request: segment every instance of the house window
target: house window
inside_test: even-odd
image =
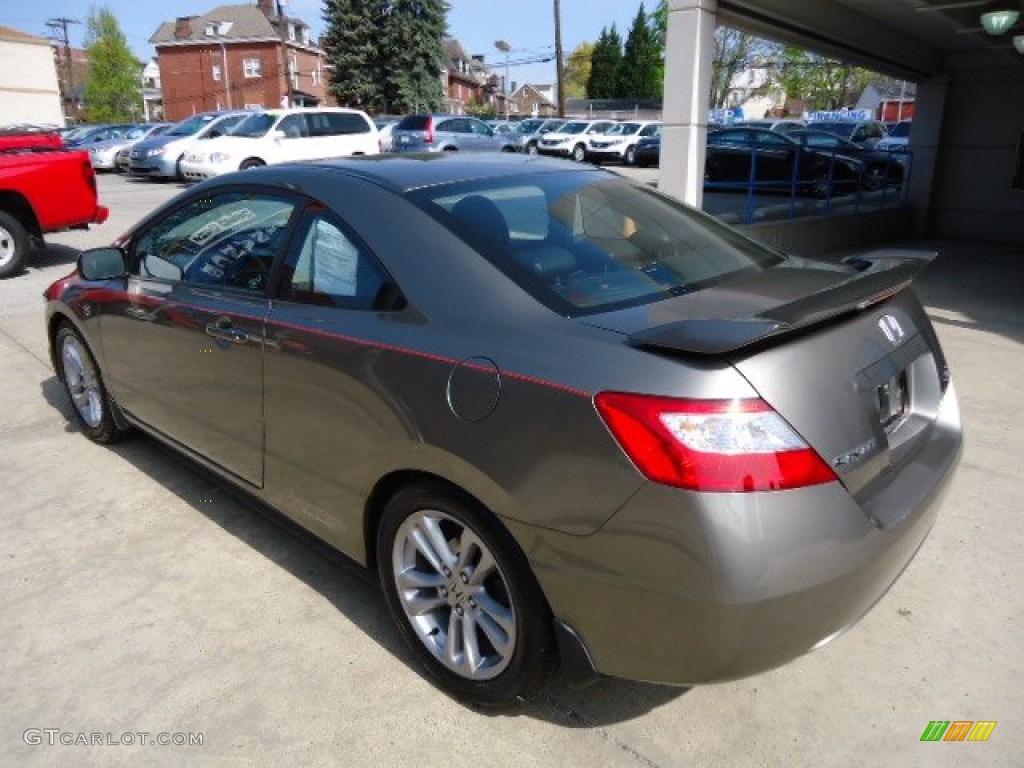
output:
[[[299,88],[299,78],[297,57],[293,54],[289,56],[289,72],[291,83],[293,88]]]
[[[313,86],[321,86],[321,79],[322,75],[319,63],[318,62],[316,69],[313,70],[311,74]]]
[[[246,58],[243,60],[244,74],[245,78],[256,78],[261,77],[261,58]]]
[[[296,25],[291,23],[288,26],[288,38],[291,42],[296,40]]]
[[[310,31],[308,27],[303,27],[302,32],[302,40],[303,44],[308,45],[310,44]]]
[[[221,73],[221,66],[218,64],[212,64],[212,79],[215,81],[220,81],[222,76]]]

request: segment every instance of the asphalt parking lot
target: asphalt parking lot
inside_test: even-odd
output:
[[[7,400],[0,414],[0,487],[4,536],[0,540],[0,765],[535,766],[1008,766],[1024,764],[1024,499],[1019,462],[1024,453],[1024,409],[1014,406],[1024,380],[1024,250],[958,243],[916,243],[943,253],[918,286],[950,359],[967,429],[964,457],[935,528],[899,582],[862,621],[827,647],[776,670],[742,681],[688,689],[610,680],[580,692],[557,683],[536,702],[501,714],[475,712],[441,694],[419,673],[391,623],[381,594],[338,560],[264,514],[242,505],[203,474],[140,436],[108,449],[88,442],[72,425],[70,407],[48,363],[43,328],[42,288],[72,268],[79,249],[108,243],[181,186],[101,176],[101,201],[113,209],[109,222],[91,231],[58,234],[25,274],[0,282],[0,387]],[[933,720],[997,721],[987,743],[919,741]]]

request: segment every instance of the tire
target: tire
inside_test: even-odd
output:
[[[627,146],[624,156],[623,160],[625,165],[630,166],[636,165],[636,150],[635,146]]]
[[[257,158],[249,158],[244,161],[240,164],[239,170],[248,170],[266,165],[263,161]]]
[[[448,693],[480,707],[501,707],[528,700],[540,692],[558,667],[550,611],[522,551],[496,518],[485,509],[438,484],[404,487],[389,500],[382,514],[376,544],[378,570],[388,606],[406,642],[437,684]]]
[[[19,273],[24,269],[31,249],[31,242],[27,231],[22,223],[9,213],[0,211],[0,278],[6,278]]]
[[[538,150],[536,142],[532,142],[527,145],[525,150],[526,154],[531,155],[538,155]]]
[[[876,165],[868,168],[864,176],[863,185],[864,189],[871,191],[875,191],[883,188],[886,183],[886,168],[882,166]],[[887,182],[892,183],[894,179],[890,178]]]
[[[184,154],[178,158],[175,165],[175,173],[174,180],[182,183],[185,179],[181,166]]]
[[[571,155],[572,160],[579,163],[585,162],[586,156],[586,150],[584,144],[577,144],[573,149]]]
[[[90,439],[98,443],[109,444],[120,439],[129,431],[119,427],[113,416],[114,404],[103,382],[97,365],[86,343],[79,333],[69,325],[65,324],[58,329],[55,339],[55,346],[65,390],[72,404],[79,427]]]

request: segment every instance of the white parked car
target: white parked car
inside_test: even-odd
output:
[[[589,139],[586,151],[587,159],[597,164],[607,161],[617,161],[627,165],[634,165],[636,148],[640,138],[657,135],[661,123],[656,121],[627,121],[614,126],[605,133],[594,136]]]
[[[378,130],[370,118],[362,111],[343,108],[294,108],[255,112],[236,126],[231,133],[195,146],[185,157],[181,164],[182,174],[186,180],[198,181],[237,170],[285,162],[357,155],[374,155],[380,152]]]
[[[586,159],[587,147],[589,141],[599,135],[604,135],[618,123],[611,120],[572,120],[557,130],[543,135],[537,142],[537,151],[541,154],[568,157],[578,162],[582,162]]]

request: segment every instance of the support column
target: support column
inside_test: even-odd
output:
[[[945,122],[945,111],[949,82],[949,74],[942,74],[918,84],[915,97],[915,115],[909,148],[913,151],[913,161],[907,199],[913,213],[915,234],[922,237],[928,234],[932,192],[934,186],[937,161],[942,138],[942,129]]]
[[[699,208],[702,200],[709,98],[714,50],[713,36],[718,0],[670,0],[667,32],[662,136],[660,155],[659,189]]]

